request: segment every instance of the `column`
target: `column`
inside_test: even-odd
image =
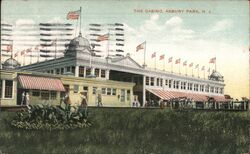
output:
[[[84,66],[84,77],[86,77],[86,66]]]
[[[105,76],[107,80],[109,80],[109,76],[110,70],[107,69],[105,72]]]
[[[142,93],[143,97],[143,103],[142,101],[143,107],[145,106],[146,98],[146,87],[145,89],[146,82],[146,78],[144,74],[143,77],[143,89]]]
[[[2,98],[6,97],[5,96],[5,80],[2,80]]]
[[[95,68],[93,67],[91,67],[91,75],[95,75]]]
[[[79,77],[79,66],[75,66],[75,77]]]

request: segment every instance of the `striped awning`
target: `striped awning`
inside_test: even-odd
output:
[[[155,95],[164,100],[167,100],[175,98],[185,97],[191,99],[193,99],[195,101],[207,101],[208,99],[207,95],[203,94],[189,93],[173,91],[162,90],[158,89],[149,89],[147,88],[146,90]],[[221,100],[226,101],[224,100],[223,99],[224,96],[216,96],[215,100],[218,101],[223,101]]]
[[[221,102],[230,101],[227,99],[223,96],[214,96],[215,101],[217,102]]]
[[[60,79],[56,78],[44,77],[38,76],[24,75],[20,75],[19,74],[18,79],[22,88],[25,89],[31,89],[42,90],[59,91],[65,91],[64,87]]]

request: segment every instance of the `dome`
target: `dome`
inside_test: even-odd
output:
[[[68,49],[66,50],[66,54],[69,53],[77,51],[90,52],[90,50],[91,50],[89,41],[85,38],[80,35],[82,34],[79,34],[79,36],[71,40],[68,46]]]
[[[11,58],[7,59],[3,64],[3,69],[14,69],[18,67],[20,67],[20,65],[15,59]]]
[[[210,80],[221,81],[223,82],[224,80],[222,75],[218,72],[214,70],[210,76],[209,77]]]

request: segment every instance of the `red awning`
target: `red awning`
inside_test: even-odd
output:
[[[169,91],[165,90],[153,89],[145,89],[148,91],[162,99],[167,100],[174,98],[185,97],[190,98],[188,99],[193,99],[195,101],[207,101],[207,96],[202,94],[188,93],[183,92]]]
[[[38,76],[20,75],[18,77],[20,84],[23,89],[32,89],[43,90],[60,91],[65,91],[64,87],[60,79],[56,78],[42,77]]]
[[[226,96],[213,96],[216,102],[224,102],[229,100],[224,97]]]

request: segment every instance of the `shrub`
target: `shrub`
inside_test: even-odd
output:
[[[40,104],[38,105],[29,105],[27,110],[23,110],[23,111],[17,113],[16,117],[12,120],[11,125],[18,128],[25,129],[36,129],[34,130],[42,129],[49,130],[60,129],[58,130],[71,129],[82,128],[91,126],[91,124],[87,119],[87,115],[86,108],[82,108],[82,107],[77,108],[73,106],[68,105],[64,105],[57,107],[58,106],[44,105]]]

